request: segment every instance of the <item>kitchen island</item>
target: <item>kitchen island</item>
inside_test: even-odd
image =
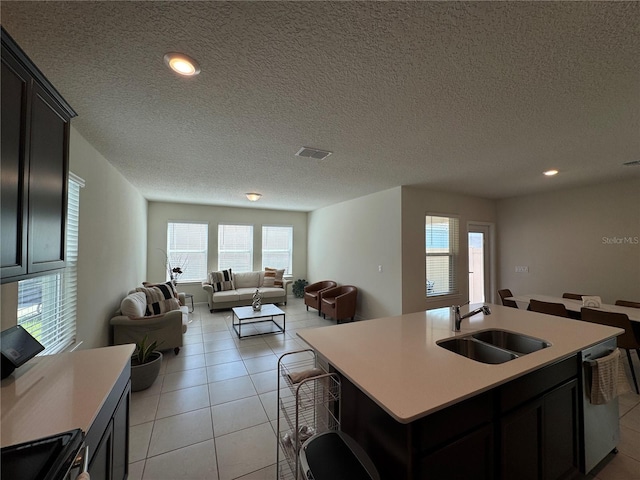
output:
[[[0,439],[2,447],[24,443],[75,429],[81,429],[84,434],[84,442],[89,448],[89,471],[92,478],[125,479],[128,472],[130,374],[130,360],[135,345],[129,344],[33,358],[1,382],[0,397]]]
[[[341,417],[342,430],[353,436],[369,454],[384,478],[515,478],[514,473],[530,462],[534,471],[519,478],[563,478],[577,473],[580,427],[578,395],[579,352],[623,333],[619,329],[493,305],[491,315],[480,314],[462,321],[461,332],[453,333],[450,328],[450,309],[443,309],[302,331],[298,333],[342,378]],[[545,340],[551,346],[501,364],[480,363],[442,348],[437,341],[486,329],[501,329]],[[522,455],[532,449],[534,454]]]

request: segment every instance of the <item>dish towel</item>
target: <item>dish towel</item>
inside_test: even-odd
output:
[[[306,370],[299,372],[294,372],[287,374],[292,384],[296,384],[308,378],[309,378],[321,375],[325,373],[322,369],[318,368],[314,368]]]
[[[621,361],[621,351],[617,348],[610,354],[590,362],[592,377],[591,383],[590,402],[595,405],[606,404],[618,396],[631,390],[625,373],[624,366]]]

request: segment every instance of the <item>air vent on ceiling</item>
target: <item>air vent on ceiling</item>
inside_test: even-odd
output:
[[[636,161],[631,161],[623,163],[624,166],[640,166],[640,160],[634,160]]]
[[[306,147],[302,147],[296,154],[296,156],[303,157],[312,158],[321,160],[326,158],[333,153],[332,152]]]

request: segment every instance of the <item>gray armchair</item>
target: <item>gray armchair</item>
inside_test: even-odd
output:
[[[179,295],[180,308],[160,314],[151,316],[145,316],[146,302],[143,294],[133,291],[121,302],[121,307],[110,321],[113,331],[113,339],[114,345],[136,343],[143,339],[146,334],[150,342],[158,341],[158,350],[164,350],[173,349],[175,354],[178,354],[183,344],[182,336],[187,331],[188,317],[188,308],[185,304],[184,294]]]

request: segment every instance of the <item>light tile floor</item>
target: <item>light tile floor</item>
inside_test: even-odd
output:
[[[306,347],[296,334],[299,329],[333,325],[335,321],[320,318],[314,310],[307,312],[301,299],[290,297],[287,306],[280,306],[286,313],[286,333],[255,337],[239,340],[231,327],[231,311],[210,313],[205,303],[196,305],[180,355],[165,352],[160,376],[148,390],[132,393],[130,424],[130,480],[235,480],[275,480],[276,441],[275,428],[277,397],[277,359],[282,353]],[[618,454],[610,456],[586,478],[602,480],[623,480],[640,479],[640,396],[628,393],[620,401],[621,440]]]

